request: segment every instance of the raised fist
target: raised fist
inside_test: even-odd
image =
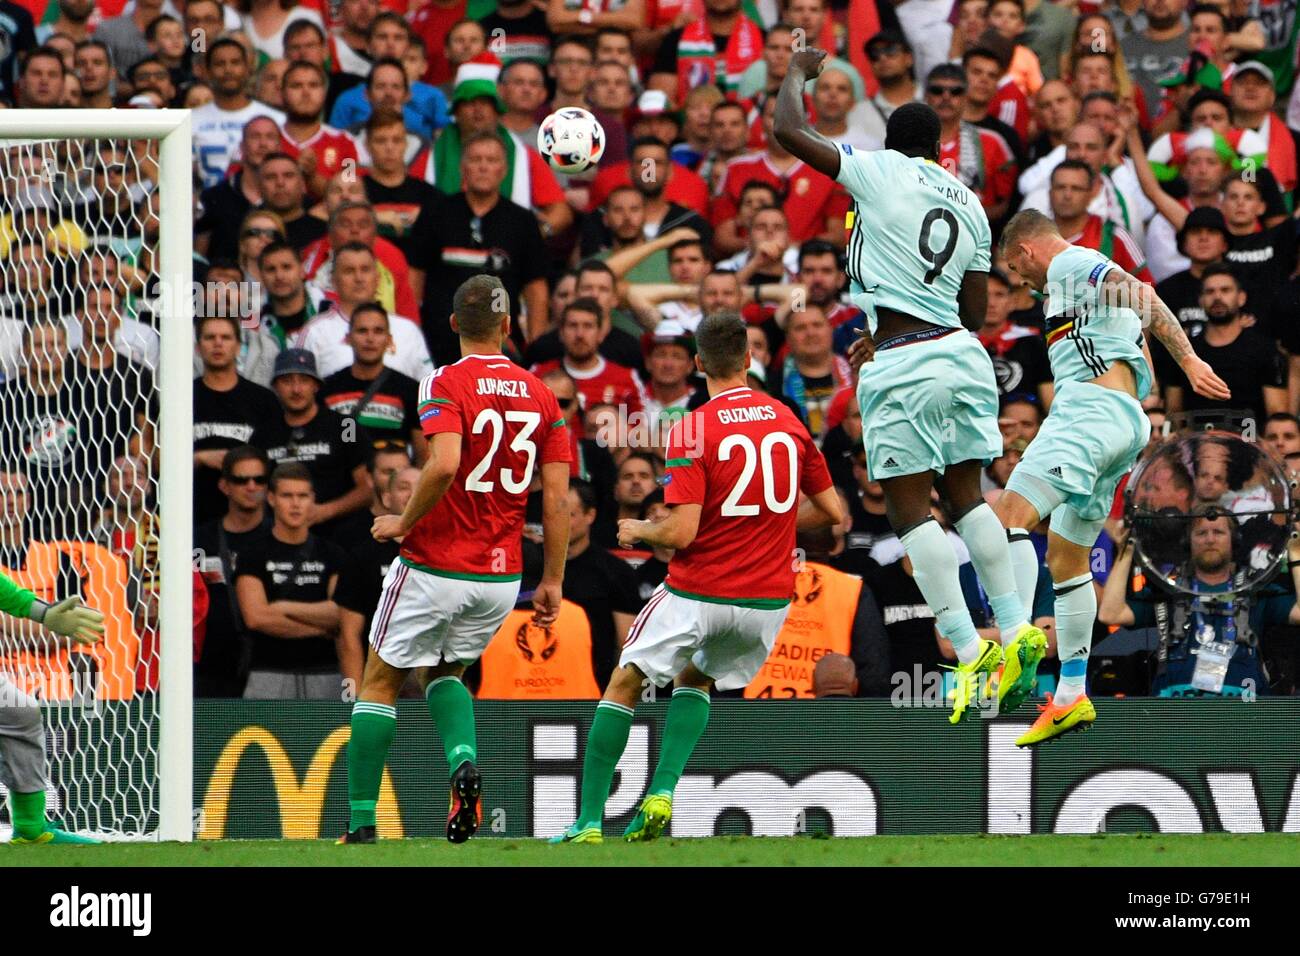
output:
[[[804,76],[809,79],[819,76],[823,69],[826,56],[826,51],[814,48],[808,48],[792,54],[789,68],[800,72]]]

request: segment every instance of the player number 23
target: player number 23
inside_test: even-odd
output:
[[[727,435],[719,445],[718,458],[724,461],[731,459],[734,448],[745,454],[741,476],[721,507],[721,516],[757,516],[761,511],[757,504],[743,505],[738,502],[747,491],[756,469],[755,458],[761,465],[764,502],[772,513],[786,513],[794,504],[798,491],[797,471],[798,455],[794,441],[787,433],[771,432],[764,436],[758,450],[749,436],[738,434]],[[773,449],[778,443],[788,450],[788,495],[779,501],[775,495]]]
[[[472,434],[479,435],[489,428],[492,432],[491,445],[487,453],[466,478],[467,491],[489,493],[495,489],[493,481],[484,479],[501,443],[505,422],[518,423],[521,427],[514,437],[509,446],[512,451],[527,454],[527,460],[521,479],[516,480],[509,468],[499,469],[499,479],[504,490],[511,494],[518,494],[527,490],[531,482],[537,451],[536,443],[529,438],[540,424],[540,413],[528,411],[507,411],[503,414],[494,409],[489,408],[481,411],[472,425]]]

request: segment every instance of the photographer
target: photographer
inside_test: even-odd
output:
[[[1247,692],[1268,694],[1268,681],[1259,651],[1259,638],[1266,627],[1300,623],[1300,613],[1295,594],[1276,582],[1244,589],[1223,601],[1205,601],[1200,596],[1240,591],[1248,573],[1233,560],[1234,545],[1239,536],[1237,517],[1215,508],[1197,507],[1185,541],[1189,560],[1179,575],[1179,583],[1194,594],[1164,594],[1148,583],[1135,593],[1127,593],[1132,576],[1133,542],[1127,528],[1119,540],[1114,566],[1104,588],[1099,613],[1101,623],[1132,628],[1156,627],[1160,635],[1158,668],[1150,690],[1154,696],[1239,696]],[[1293,536],[1288,540],[1287,553],[1293,583],[1300,583],[1300,538]]]

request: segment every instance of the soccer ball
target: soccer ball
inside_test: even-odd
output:
[[[597,119],[585,109],[574,107],[565,107],[547,116],[539,126],[537,144],[540,153],[556,171],[568,174],[581,173],[599,161],[605,148],[605,133]]]

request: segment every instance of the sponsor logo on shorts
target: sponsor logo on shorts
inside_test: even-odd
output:
[[[883,464],[882,463],[882,468],[895,468],[899,467],[895,459],[891,456],[892,457],[887,458]]]
[[[1048,470],[1048,474],[1053,477],[1059,478],[1063,478],[1062,470],[1060,466],[1055,466]]]

